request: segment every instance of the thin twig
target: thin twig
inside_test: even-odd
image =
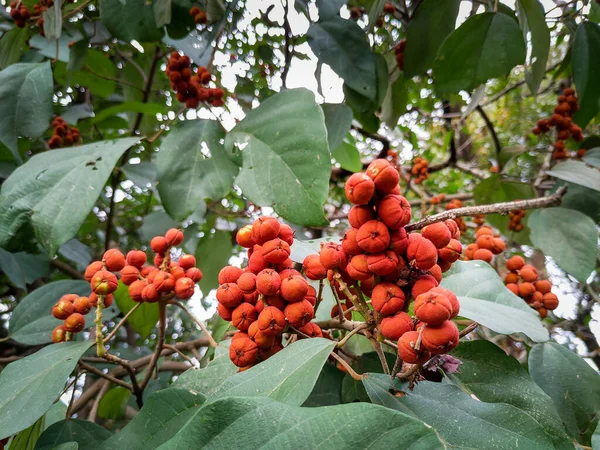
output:
[[[361,374],[357,374],[349,364],[335,353],[336,352],[332,352],[331,355],[337,361],[342,365],[354,380],[358,381],[362,381],[363,377]]]
[[[102,398],[107,392],[110,386],[110,383],[104,379],[104,383],[101,387],[92,405],[90,412],[88,416],[88,421],[95,422],[100,402]]]
[[[496,150],[496,157],[498,165],[501,170],[500,159],[501,145],[497,134],[493,125],[488,116],[480,105],[475,108],[481,116],[485,123],[492,137]]]
[[[498,203],[487,205],[458,208],[430,216],[412,224],[405,226],[406,231],[412,231],[421,229],[428,225],[449,219],[455,219],[459,217],[468,216],[494,214],[505,214],[515,210],[540,208],[559,204],[566,191],[566,187],[562,186],[554,194],[544,197],[533,199],[519,201]]]
[[[168,303],[175,305],[187,313],[192,319],[201,329],[206,336],[210,343],[211,347],[215,348],[219,345],[214,339],[205,324],[192,313],[186,306],[181,303],[174,300],[172,300]]]
[[[103,356],[107,361],[116,363],[122,366],[128,373],[130,377],[132,390],[136,398],[136,402],[140,410],[143,406],[143,392],[138,383],[135,370],[128,361],[111,354],[107,353]]]
[[[80,361],[79,363],[80,367],[88,372],[92,373],[104,379],[127,389],[133,392],[132,386],[129,384],[113,376],[103,372],[100,370],[84,362]]]
[[[84,274],[78,271],[66,263],[58,259],[52,259],[50,264],[60,271],[74,279],[85,279]]]
[[[143,303],[136,303],[127,313],[113,329],[103,340],[104,344],[108,343],[114,336],[119,329],[133,313]]]
[[[104,303],[105,295],[98,295],[97,306],[95,318],[96,332],[96,352],[98,357],[103,357],[105,354],[105,349],[104,347],[102,330],[103,326],[102,319],[103,319],[102,312],[104,307]]]
[[[173,346],[169,344],[166,344],[165,343],[164,348],[171,349],[178,354],[185,360],[191,364],[192,366],[196,366],[195,365],[191,358],[190,358],[186,355],[180,350]]]
[[[461,338],[469,334],[475,330],[479,325],[477,322],[473,322],[465,328],[459,333],[459,337]]]
[[[370,342],[377,354],[380,360],[384,373],[388,375],[390,374],[390,371],[388,363],[382,348],[381,344],[378,340],[374,338],[369,338]]]
[[[146,370],[147,371],[143,380],[140,386],[143,391],[151,379],[158,360],[161,354],[165,341],[166,315],[166,302],[159,302],[159,319],[158,336],[158,340],[155,351]]]
[[[349,339],[351,337],[358,332],[359,332],[364,329],[366,329],[368,325],[364,322],[363,321],[360,325],[356,327],[348,333],[346,335],[343,339],[339,341],[336,345],[337,348],[342,348]]]
[[[392,370],[391,372],[391,376],[392,380],[395,378],[402,366],[403,362],[403,361],[399,355],[400,354],[398,354]]]
[[[316,302],[314,309],[315,316],[318,309],[318,308],[322,301],[322,297],[324,286],[324,279],[320,279],[322,280],[319,280],[319,285]]]
[[[76,373],[75,378],[72,384],[73,388],[73,390],[67,409],[66,415],[65,417],[68,421],[71,416],[71,412],[73,405],[77,388],[77,381],[79,376],[81,372],[78,370]]]

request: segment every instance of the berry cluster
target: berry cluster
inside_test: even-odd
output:
[[[350,13],[350,17],[354,20],[358,20],[366,13],[366,9],[364,7],[360,6],[352,6],[349,2],[347,6],[349,9]]]
[[[81,139],[79,129],[75,127],[70,127],[62,117],[58,116],[53,120],[52,124],[53,130],[54,128],[53,134],[48,141],[48,146],[52,149],[63,147],[70,147],[81,142]]]
[[[206,24],[207,20],[207,16],[205,11],[201,10],[198,6],[194,6],[190,9],[189,13],[190,15],[194,20],[197,24],[202,25]]]
[[[206,102],[211,104],[216,107],[224,105],[224,91],[219,88],[210,88],[208,85],[212,78],[210,73],[206,68],[201,66],[194,70],[191,64],[191,59],[187,56],[182,56],[177,52],[171,52],[166,69],[166,73],[171,83],[172,88],[176,93],[176,97],[179,102],[184,103],[189,108],[197,108],[200,102]]]
[[[396,9],[393,3],[389,2],[386,2],[383,7],[383,10],[384,14],[394,14],[396,10]]]
[[[216,293],[218,303],[217,310],[223,319],[229,321],[239,330],[232,338],[230,349],[230,358],[234,364],[244,370],[259,362],[268,358],[282,349],[282,335],[286,326],[295,328],[304,335],[312,337],[322,337],[322,330],[312,322],[316,300],[316,291],[299,272],[292,268],[293,264],[290,258],[290,247],[294,240],[294,233],[290,225],[282,224],[274,217],[265,216],[258,219],[251,225],[247,225],[240,229],[236,236],[237,243],[248,250],[249,258],[247,267],[243,269],[232,266],[225,266],[219,273],[219,287]]]
[[[516,295],[524,299],[530,306],[538,312],[541,318],[545,318],[547,314],[548,310],[553,310],[557,308],[559,304],[558,297],[551,292],[552,285],[550,281],[546,279],[539,279],[539,275],[537,269],[530,265],[526,264],[524,259],[520,256],[516,255],[507,260],[506,266],[509,271],[504,280],[506,287]]]
[[[446,210],[450,210],[459,208],[463,207],[463,202],[460,200],[456,199],[452,199],[446,204],[445,208]],[[458,227],[461,232],[465,232],[467,229],[466,223],[465,223],[463,218],[459,217],[455,219],[455,220],[455,221]]]
[[[54,0],[41,0],[37,3],[33,5],[33,15],[31,12],[20,0],[15,0],[10,3],[11,12],[10,13],[11,18],[15,21],[15,25],[20,28],[24,28],[29,20],[33,21],[35,18],[35,25],[39,28],[41,36],[44,36],[43,25],[44,25],[43,12],[54,5]],[[65,3],[72,3],[74,0],[66,0]]]
[[[441,202],[445,200],[445,196],[444,194],[440,194],[436,196],[432,196],[430,199],[430,203],[433,205],[437,205],[441,203]]]
[[[476,232],[476,242],[468,245],[465,249],[465,260],[482,260],[491,263],[493,256],[502,253],[505,249],[505,242],[501,237],[495,236],[491,228],[487,226],[481,226]]]
[[[579,109],[578,101],[573,88],[566,88],[558,98],[558,104],[554,110],[554,114],[548,119],[543,119],[539,121],[532,131],[536,135],[550,131],[551,127],[555,127],[556,131],[556,139],[554,145],[553,159],[563,159],[567,158],[566,147],[565,141],[571,137],[577,142],[583,141],[583,136],[582,129],[572,122],[572,117]]]
[[[347,199],[354,204],[348,215],[350,226],[340,244],[330,242],[323,245],[319,255],[308,255],[303,264],[305,272],[310,279],[322,279],[327,275],[336,291],[346,295],[341,297],[348,309],[353,306],[352,297],[369,296],[374,310],[380,316],[379,331],[384,337],[398,342],[398,351],[401,358],[408,363],[424,362],[433,355],[447,352],[458,344],[459,334],[457,327],[450,319],[459,313],[458,299],[451,291],[438,287],[442,274],[461,256],[462,246],[458,240],[460,233],[454,221],[439,222],[425,227],[421,233],[408,233],[404,227],[410,222],[412,215],[410,204],[400,193],[398,170],[385,159],[377,159],[370,164],[365,173],[354,173],[346,182],[345,191]],[[411,297],[415,299],[414,306],[414,319],[408,313]]]
[[[10,13],[11,18],[14,20],[16,26],[20,28],[24,28],[26,26],[26,22],[30,19],[31,15],[29,10],[26,5],[18,0],[15,0],[10,3],[11,12]]]
[[[89,297],[82,297],[72,294],[68,294],[62,297],[52,310],[54,317],[65,321],[64,325],[56,328],[53,332],[54,343],[70,339],[69,333],[81,331],[85,326],[83,315],[98,305],[98,301],[102,300],[102,307],[112,306],[113,294],[118,286],[118,277],[113,272],[119,273],[121,281],[129,287],[128,291],[132,301],[153,303],[159,301],[168,301],[175,297],[183,300],[191,298],[195,289],[195,284],[201,280],[203,274],[196,266],[196,261],[193,255],[183,254],[176,262],[171,260],[171,248],[183,243],[183,233],[176,229],[169,229],[164,236],[156,236],[150,241],[150,246],[155,253],[153,260],[154,265],[145,265],[147,261],[146,253],[140,250],[132,250],[125,255],[117,249],[111,249],[105,252],[101,261],[93,261],[85,270],[85,279],[89,282],[92,292]]]
[[[402,39],[396,47],[394,48],[395,58],[400,71],[403,71],[404,65],[403,56],[404,50],[405,52],[406,39]]]
[[[417,177],[414,183],[420,184],[425,180],[429,178],[428,167],[428,161],[421,157],[418,157],[414,159],[413,165],[411,169],[411,174]]]
[[[509,213],[509,220],[508,229],[514,231],[519,232],[523,230],[524,226],[522,220],[525,215],[525,210],[516,210]]]

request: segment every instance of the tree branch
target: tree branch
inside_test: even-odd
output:
[[[496,150],[496,159],[500,168],[499,158],[501,150],[501,145],[498,137],[494,127],[488,116],[480,105],[475,108],[479,113],[483,119],[487,127],[491,134]]]
[[[66,263],[58,259],[51,259],[51,265],[60,271],[74,279],[85,279],[84,275],[80,272]]]

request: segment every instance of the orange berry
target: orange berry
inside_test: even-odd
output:
[[[244,273],[242,269],[234,266],[224,266],[220,271],[218,275],[218,280],[219,284],[232,283],[236,283],[240,276]]]
[[[77,333],[81,331],[85,328],[85,320],[83,316],[79,313],[74,313],[67,317],[64,322],[64,326],[66,330],[73,333]]]
[[[423,345],[421,345],[419,351],[415,350],[416,343],[418,339],[419,333],[416,331],[408,331],[402,335],[398,341],[398,354],[403,361],[410,364],[416,364],[426,362],[432,355],[427,351]]]
[[[437,292],[428,292],[419,295],[415,300],[414,305],[415,317],[419,320],[429,325],[436,326],[440,325],[451,317],[452,311],[452,307],[448,298],[444,294]]]
[[[307,300],[302,300],[297,302],[291,303],[286,306],[284,310],[284,315],[288,323],[293,327],[298,328],[302,327],[311,321],[314,317],[314,310],[313,306]]]
[[[384,282],[376,285],[373,289],[371,297],[371,302],[375,310],[384,316],[390,316],[395,314],[402,310],[405,302],[405,297],[404,293],[400,287],[393,283],[388,283]]]
[[[424,327],[422,334],[422,345],[433,354],[440,354],[447,353],[456,347],[459,341],[459,331],[455,324],[451,321],[445,321],[440,326],[434,327],[428,325]]]
[[[424,238],[428,239],[439,249],[446,247],[449,244],[452,237],[450,230],[445,223],[439,222],[427,226],[423,228],[421,234]]]
[[[90,312],[92,308],[92,305],[89,298],[87,297],[78,297],[74,302],[73,304],[75,312],[84,315]]]
[[[321,280],[325,278],[327,274],[327,270],[321,263],[319,254],[310,254],[304,259],[303,264],[303,269],[304,273],[309,279],[314,280]]]
[[[73,302],[66,300],[61,299],[52,307],[52,314],[56,319],[63,320],[69,317],[75,310]]]
[[[118,280],[114,274],[106,270],[102,270],[95,273],[90,282],[92,291],[98,295],[106,295],[115,292],[118,286]]]
[[[513,272],[518,271],[525,265],[525,261],[521,256],[515,255],[507,260],[506,265],[507,269]]]
[[[399,312],[392,316],[386,317],[380,322],[380,333],[388,339],[396,341],[405,333],[413,330],[413,322],[411,317],[406,312]]]
[[[150,241],[150,245],[153,251],[158,254],[163,254],[167,251],[169,246],[168,242],[165,237],[161,236],[156,236]]]
[[[165,238],[169,246],[177,246],[183,242],[184,236],[183,232],[180,230],[174,228],[170,228],[165,234]]]
[[[84,274],[85,278],[88,282],[90,282],[95,273],[104,269],[104,263],[100,261],[95,261],[88,265],[86,269]]]
[[[361,226],[357,234],[357,243],[362,249],[370,253],[375,253],[384,251],[390,243],[390,236],[387,227],[381,222],[377,220],[371,220]],[[324,264],[325,267],[328,267]]]
[[[281,286],[282,282],[279,274],[275,270],[271,269],[264,269],[256,275],[256,289],[260,294],[267,295],[275,295],[279,290]]]
[[[365,173],[355,173],[349,177],[345,185],[345,193],[348,200],[352,203],[358,205],[364,205],[369,203],[375,192],[375,184],[371,178]]]
[[[253,322],[257,320],[258,313],[253,305],[244,302],[239,304],[233,311],[231,321],[232,325],[242,331],[246,331]]]
[[[376,190],[383,193],[389,193],[398,186],[400,178],[398,170],[394,167],[385,159],[380,158],[373,161],[368,167],[365,174],[372,179],[375,185]]]
[[[127,264],[137,268],[141,269],[148,259],[144,251],[138,250],[132,250],[127,253],[126,260]]]
[[[147,282],[143,280],[137,280],[130,284],[128,290],[129,295],[131,299],[135,302],[142,302],[143,300],[142,293],[143,289],[147,286]]]
[[[66,330],[64,325],[60,325],[56,327],[55,327],[53,331],[52,332],[52,341],[55,343],[63,342],[66,341],[66,334],[67,330]]]
[[[382,222],[391,230],[397,230],[407,225],[410,221],[412,217],[412,209],[407,199],[401,195],[389,194],[384,197],[377,205],[377,212]]]
[[[242,337],[232,341],[230,345],[230,359],[237,367],[244,367],[255,363],[258,356],[258,345],[248,337]]]
[[[216,297],[218,301],[229,308],[233,308],[243,301],[243,293],[235,283],[225,283],[218,288],[216,292]]]
[[[256,244],[252,237],[252,225],[247,225],[238,230],[236,237],[236,242],[241,246],[245,248],[252,248]]]
[[[270,240],[274,239],[278,236],[280,229],[281,225],[277,219],[273,217],[265,216],[257,219],[252,226],[252,237],[254,241],[257,244],[261,245]]]
[[[351,208],[348,214],[348,220],[351,226],[352,227],[357,229],[361,227],[365,223],[369,221],[374,219],[374,212],[372,207],[358,205]]]

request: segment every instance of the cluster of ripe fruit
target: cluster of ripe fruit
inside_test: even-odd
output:
[[[532,132],[536,135],[547,132],[553,127],[556,131],[553,156],[553,159],[564,159],[568,157],[565,140],[572,138],[577,142],[583,141],[583,136],[582,129],[572,121],[573,116],[579,109],[578,100],[573,88],[566,88],[558,98],[558,104],[554,110],[554,114],[548,119],[541,119],[533,129]]]
[[[53,306],[52,313],[57,319],[64,320],[64,324],[55,328],[52,335],[54,343],[72,339],[72,333],[81,332],[85,327],[85,315],[101,301],[104,308],[113,304],[113,294],[117,289],[119,277],[128,288],[129,295],[134,302],[148,302],[167,301],[177,297],[184,300],[190,298],[194,294],[195,284],[201,280],[203,274],[196,266],[196,261],[193,255],[184,254],[176,261],[171,261],[171,249],[181,244],[184,237],[179,229],[169,229],[164,236],[156,236],[150,241],[150,246],[155,253],[153,260],[154,265],[146,265],[147,259],[146,253],[140,250],[132,250],[125,255],[117,249],[111,249],[105,252],[101,261],[92,262],[85,270],[85,279],[90,282],[91,294],[87,297],[81,297],[75,294],[66,294]]]
[[[506,266],[509,271],[504,280],[507,288],[516,295],[524,299],[531,307],[537,311],[542,318],[546,317],[548,311],[556,309],[559,305],[559,301],[557,296],[551,292],[552,284],[548,279],[539,279],[539,275],[537,269],[530,265],[526,264],[524,259],[517,255],[507,259]]]
[[[509,220],[508,229],[514,231],[519,232],[523,230],[524,226],[522,220],[525,215],[525,210],[517,210],[509,212]]]
[[[347,180],[345,190],[347,199],[354,204],[348,215],[350,226],[340,244],[330,242],[323,245],[319,254],[309,255],[303,262],[305,274],[312,279],[321,279],[327,276],[336,292],[347,308],[356,307],[353,301],[364,301],[363,295],[370,297],[380,333],[386,338],[397,342],[400,358],[409,363],[423,362],[435,354],[446,353],[458,345],[459,331],[451,319],[457,315],[460,307],[456,296],[449,290],[439,287],[443,275],[461,255],[460,232],[455,222],[450,220],[426,226],[421,232],[407,233],[406,228],[412,217],[410,203],[400,194],[398,170],[385,159],[377,159],[370,164],[365,173],[356,173]],[[414,299],[414,318],[408,314],[411,298]]]
[[[205,11],[201,9],[197,6],[193,6],[190,10],[189,13],[196,23],[202,25],[206,24],[207,20],[207,15]]]
[[[192,67],[191,61],[189,57],[175,51],[170,54],[166,70],[166,74],[170,80],[172,89],[176,92],[176,97],[179,102],[183,103],[189,108],[197,108],[201,102],[206,102],[216,107],[224,105],[224,91],[220,88],[210,88],[208,85],[212,78],[211,74],[206,67],[201,66],[196,68]]]
[[[495,255],[502,253],[505,249],[505,241],[499,236],[495,236],[492,229],[487,226],[480,226],[475,233],[476,241],[465,248],[465,260],[481,260],[490,263]]]
[[[35,24],[39,29],[41,36],[44,36],[44,24],[43,13],[48,9],[54,5],[54,0],[41,0],[37,3],[33,5],[33,14],[23,2],[18,0],[15,0],[10,3],[11,10],[10,15],[17,27],[22,28],[26,27],[29,20],[34,21],[35,19]],[[65,3],[71,3],[75,0],[65,0]]]
[[[457,199],[451,199],[445,206],[445,210],[450,210],[459,208],[463,207],[463,203],[461,200]],[[467,226],[462,217],[457,217],[455,221],[458,227],[461,232],[465,232],[467,230]]]
[[[314,317],[314,307],[316,303],[316,291],[298,271],[293,269],[293,264],[290,258],[291,246],[294,240],[294,234],[290,225],[282,224],[274,217],[265,216],[258,219],[251,225],[247,225],[239,230],[236,236],[237,243],[248,250],[249,259],[246,269],[226,265],[219,273],[219,287],[216,293],[218,303],[217,310],[223,319],[231,322],[239,331],[233,335],[230,350],[230,358],[242,371],[268,358],[283,348],[282,343],[282,335],[287,326],[297,329],[299,336],[322,337],[322,330],[311,321]]]
[[[57,116],[52,122],[53,134],[48,141],[48,145],[51,149],[63,147],[70,147],[80,143],[81,141],[80,133],[78,128],[69,126],[65,120],[61,116]]]
[[[428,161],[422,157],[418,157],[414,159],[413,165],[411,169],[411,175],[416,176],[415,183],[420,184],[425,180],[429,178],[428,167]]]

